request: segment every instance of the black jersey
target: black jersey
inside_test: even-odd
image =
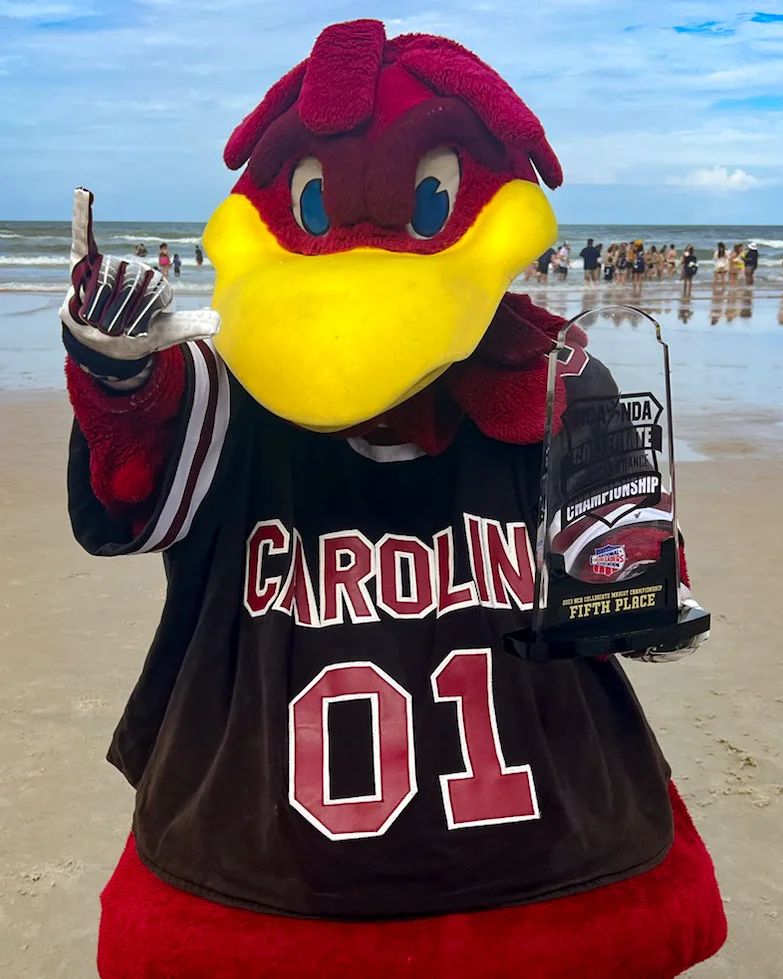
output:
[[[501,636],[522,626],[533,599],[533,536],[541,446],[514,446],[490,440],[466,420],[453,444],[439,457],[396,458],[395,451],[297,429],[264,411],[230,378],[208,343],[187,344],[188,384],[177,447],[155,513],[140,536],[107,514],[90,491],[88,449],[77,426],[73,430],[69,474],[70,508],[76,536],[91,553],[106,555],[161,549],[169,585],[160,626],[108,754],[137,790],[134,826],[139,856],[161,879],[218,902],[293,915],[356,918],[440,913],[515,904],[590,888],[643,871],[663,858],[673,839],[665,762],[623,671],[614,659],[525,664],[502,649]],[[568,383],[588,384],[589,371],[581,370]]]

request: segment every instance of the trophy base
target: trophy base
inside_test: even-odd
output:
[[[537,633],[530,627],[508,634],[504,638],[504,648],[524,660],[538,662],[554,660],[593,657],[611,654],[640,653],[652,648],[675,649],[683,645],[689,640],[710,630],[710,613],[700,608],[683,607],[678,611],[662,617],[659,612],[654,620],[637,618],[620,622],[616,617],[612,622],[612,630],[563,628]]]

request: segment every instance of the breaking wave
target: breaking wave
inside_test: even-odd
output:
[[[104,240],[111,241],[121,241],[138,243],[139,242],[159,244],[164,241],[169,245],[176,244],[186,244],[197,245],[201,240],[199,236],[175,237],[164,237],[160,235],[150,235],[146,234],[136,235],[117,234],[107,236]],[[99,229],[96,233],[96,238],[100,234]]]
[[[56,293],[63,294],[67,286],[66,282],[59,283],[45,282],[34,283],[28,282],[14,282],[16,281],[4,282],[0,281],[0,293],[7,292],[48,293]]]
[[[59,282],[45,281],[0,281],[0,292],[53,293],[63,295],[68,285],[66,278]],[[211,282],[198,283],[194,282],[179,282],[173,281],[174,295],[185,294],[211,296],[213,290]]]
[[[0,266],[16,266],[23,267],[27,266],[60,267],[69,265],[69,257],[65,254],[60,255],[0,255]],[[181,259],[182,267],[197,267],[194,257],[186,257]],[[147,263],[154,266],[156,256],[147,256]],[[205,257],[203,267],[208,269],[212,266]],[[133,255],[117,255],[126,259],[134,259]]]
[[[14,256],[4,255],[0,255],[0,266],[49,266],[53,267],[62,266],[67,266],[69,262],[68,256],[64,255],[60,256],[46,255],[25,256],[19,255]]]

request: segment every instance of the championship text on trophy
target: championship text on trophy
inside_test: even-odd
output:
[[[543,450],[534,604],[530,626],[506,637],[507,648],[526,659],[540,660],[679,649],[709,629],[710,615],[683,597],[680,576],[668,347],[661,337],[661,326],[645,312],[629,306],[615,305],[588,310],[563,327],[549,361],[546,429]],[[563,411],[563,387],[568,394]]]

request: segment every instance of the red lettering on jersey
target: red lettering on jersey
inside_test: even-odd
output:
[[[435,534],[431,546],[413,536],[385,534],[376,546],[356,529],[323,534],[319,538],[317,596],[299,530],[288,531],[278,519],[258,522],[247,541],[244,595],[244,603],[251,616],[260,616],[273,609],[294,617],[298,625],[320,627],[349,621],[356,624],[379,621],[379,609],[396,618],[422,618],[436,610],[438,615],[479,605],[499,609],[530,609],[533,599],[533,555],[524,523],[505,523],[464,513],[465,538],[471,571],[470,581],[455,583],[455,545],[453,528],[449,527]],[[290,559],[286,576],[263,576],[266,558],[289,553]]]
[[[343,622],[346,607],[352,623],[375,621],[379,619],[366,584],[374,576],[374,548],[364,535],[357,531],[346,531],[323,535],[320,539],[320,602],[321,624],[325,626]]]
[[[470,607],[477,604],[477,596],[475,583],[471,582],[455,587],[454,580],[454,551],[453,532],[450,527],[434,535],[434,543],[436,559],[437,587],[437,614],[441,615],[455,609]]]
[[[458,724],[464,767],[464,772],[440,775],[441,790],[448,824],[450,829],[540,818],[530,764],[513,767],[506,765],[499,739],[492,686],[490,649],[453,650],[431,676],[435,702],[453,701],[457,704]]]
[[[534,591],[533,558],[525,523],[508,523],[505,532],[498,521],[484,518],[483,522],[494,607],[501,608],[511,608],[512,598],[520,610],[532,608]],[[513,545],[508,535],[513,539]]]
[[[307,564],[302,541],[299,533],[295,528],[293,532],[294,538],[293,553],[287,578],[273,607],[289,615],[293,612],[296,623],[300,625],[317,627],[320,625],[312,582]]]
[[[378,667],[368,661],[328,665],[289,705],[289,801],[295,809],[324,835],[335,840],[380,836],[388,829],[417,792],[413,742],[412,696]],[[374,763],[374,791],[367,796],[345,799],[331,798],[329,766],[329,705],[335,701],[365,699],[370,702],[373,720],[371,729]]]
[[[278,519],[258,522],[247,541],[246,552],[245,587],[244,604],[251,616],[259,616],[265,614],[277,596],[281,579],[280,575],[262,580],[262,569],[265,551],[270,555],[284,554],[288,551],[290,534]]]
[[[487,581],[482,522],[481,518],[465,513],[464,517],[471,568],[478,591],[479,600],[482,605],[490,604],[490,596]]]
[[[377,605],[396,618],[422,618],[435,608],[433,582],[433,551],[416,538],[407,536],[398,536],[386,534],[377,545]],[[402,565],[407,567],[407,588]]]

